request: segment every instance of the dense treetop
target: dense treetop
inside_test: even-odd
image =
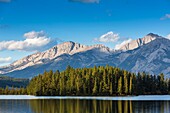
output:
[[[34,77],[26,88],[17,89],[17,93],[14,89],[13,93],[18,94],[40,95],[46,95],[50,96],[51,95],[55,96],[60,95],[70,95],[75,96],[73,95],[90,96],[105,96],[126,95],[131,95],[152,94],[168,94],[170,90],[170,81],[169,79],[165,79],[163,74],[158,75],[158,76],[145,73],[146,72],[135,74],[127,71],[116,67],[112,67],[107,65],[108,66],[101,66],[90,68],[81,68],[75,69],[69,66],[68,66],[66,70],[61,72],[57,71],[55,72],[51,71],[47,72],[45,70],[44,74]],[[10,93],[10,95],[12,91],[7,88],[5,89],[1,89],[2,94],[6,94]]]

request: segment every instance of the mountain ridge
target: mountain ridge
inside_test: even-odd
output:
[[[37,65],[45,63],[61,55],[66,54],[72,55],[79,52],[83,52],[97,48],[101,49],[101,51],[106,52],[108,54],[109,54],[111,50],[107,47],[103,45],[99,44],[94,45],[90,46],[82,45],[81,44],[70,41],[66,42],[65,42],[61,44],[59,44],[55,46],[50,49],[43,52],[34,53],[34,54],[28,56],[14,62],[8,66],[0,67],[5,69],[6,69],[6,70],[6,71],[10,72],[17,70],[21,70],[34,65]],[[7,74],[3,72],[2,72],[0,68],[0,73],[3,74]],[[13,70],[10,69],[12,68],[16,68],[15,69],[11,69]],[[12,70],[10,71],[7,70]],[[7,69],[5,68],[9,68]]]
[[[150,33],[145,36],[146,37],[135,39],[137,40],[133,40],[130,42],[121,46],[118,50],[124,50],[122,51],[132,50],[137,48],[148,43],[149,43],[154,40],[158,38],[164,38],[156,34]]]
[[[161,38],[163,39],[158,39],[151,42],[147,44],[142,47],[140,47],[132,51],[129,51],[131,55],[130,56],[126,58],[126,62],[125,60],[120,67],[124,68],[133,72],[144,72],[142,71],[149,72],[151,74],[158,74],[163,73],[169,76],[170,75],[170,56],[169,58],[170,52],[170,41],[169,39]],[[129,68],[128,63],[131,61],[135,63],[134,65],[130,65],[133,67],[130,69],[129,70],[130,66]],[[168,60],[169,62],[167,62]],[[161,70],[163,71],[160,71]]]
[[[144,39],[148,38],[152,39],[156,37],[155,39],[143,44],[138,47],[131,50],[127,50],[125,51],[123,50],[115,51],[103,45],[97,44],[99,45],[94,45],[90,46],[84,45],[77,43],[71,41],[60,44],[46,51],[33,54],[26,57],[13,63],[9,66],[1,68],[0,69],[1,74],[6,74],[12,77],[26,77],[27,78],[32,77],[38,74],[42,73],[46,70],[60,70],[60,71],[64,70],[67,66],[68,65],[70,65],[75,68],[89,67],[93,67],[94,65],[98,66],[102,65],[103,66],[108,64],[108,65],[120,67],[127,70],[135,73],[144,71],[153,74],[158,74],[162,72],[168,76],[170,76],[170,44],[170,40],[169,40],[158,35],[153,34],[149,34],[144,37]],[[36,72],[31,72],[31,70],[36,70]],[[23,72],[25,75],[23,76]]]

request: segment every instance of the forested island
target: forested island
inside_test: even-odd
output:
[[[66,70],[61,72],[59,71],[53,72],[52,70],[48,72],[45,71],[44,74],[36,76],[30,80],[29,84],[25,87],[17,88],[10,88],[9,90],[9,87],[4,88],[0,88],[0,94],[3,95],[26,95],[47,96],[116,96],[137,95],[160,95],[169,94],[170,92],[170,80],[169,78],[165,78],[163,74],[157,75],[151,75],[144,72],[136,74],[135,73],[131,73],[125,70],[115,67],[110,66],[106,65],[108,66],[101,66],[90,68],[79,68],[75,69],[69,66],[68,66]]]

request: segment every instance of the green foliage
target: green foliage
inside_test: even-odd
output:
[[[27,79],[13,78],[5,76],[1,76],[0,74],[0,87],[5,88],[7,87],[5,86],[12,87],[16,87],[14,88],[18,87],[18,88],[22,87],[26,87],[28,85],[29,81],[28,79]]]
[[[146,72],[140,73],[137,74],[139,75],[136,75],[127,71],[112,67],[107,65],[106,67],[101,66],[97,67],[91,68],[73,69],[72,67],[68,66],[68,67],[65,71],[61,72],[57,71],[54,74],[52,71],[48,72],[44,72],[44,74],[36,77],[31,80],[29,86],[28,84],[27,91],[32,95],[80,95],[89,96],[94,95],[99,96],[106,95],[104,96],[125,95],[129,95],[150,94],[168,94],[169,85],[170,83],[168,80],[164,80],[164,75],[162,74],[156,77],[145,73]]]
[[[23,88],[18,89],[14,88],[10,89],[7,87],[4,89],[0,88],[0,94],[25,94],[41,96],[43,95],[46,96],[73,96],[77,95],[86,96],[104,96],[126,95],[155,94],[168,94],[170,91],[170,81],[169,79],[165,79],[163,74],[161,74],[157,76],[153,76],[145,73],[146,72],[140,73],[136,75],[125,70],[117,68],[112,67],[107,65],[106,67],[101,66],[97,67],[96,66],[92,68],[85,68],[73,69],[72,67],[68,66],[68,67],[65,71],[61,72],[57,71],[55,72],[51,71],[47,72],[44,72],[44,74],[37,76],[32,79],[29,84],[25,89]]]

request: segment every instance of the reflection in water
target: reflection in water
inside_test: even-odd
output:
[[[73,100],[69,99],[71,100],[0,100],[0,113],[168,113],[170,109],[170,101],[120,101],[92,100]]]
[[[0,100],[0,113],[33,113],[29,107],[29,101],[21,100]]]

